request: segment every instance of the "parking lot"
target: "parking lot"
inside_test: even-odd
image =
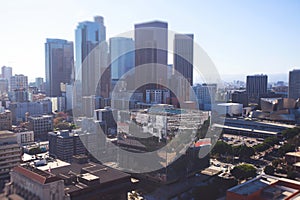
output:
[[[233,146],[238,146],[244,144],[250,147],[254,147],[252,146],[259,144],[263,142],[263,139],[258,138],[254,138],[243,136],[234,135],[228,134],[224,134],[222,138],[219,138],[223,141]]]

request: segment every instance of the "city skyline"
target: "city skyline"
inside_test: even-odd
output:
[[[2,32],[0,54],[0,66],[11,66],[14,74],[26,74],[31,82],[36,77],[45,77],[44,51],[43,47],[45,38],[59,38],[75,42],[74,31],[78,22],[92,19],[96,14],[105,17],[107,29],[107,39],[134,28],[134,24],[146,21],[160,20],[168,22],[170,30],[178,32],[194,32],[195,40],[208,54],[212,59],[220,73],[223,80],[228,76],[241,77],[233,79],[244,79],[247,74],[268,74],[270,81],[282,80],[288,81],[288,71],[300,67],[300,59],[297,54],[300,50],[300,29],[297,25],[300,17],[299,13],[300,3],[296,1],[281,2],[267,1],[262,2],[254,1],[235,2],[229,1],[204,2],[197,3],[192,1],[188,4],[181,4],[167,1],[158,3],[154,1],[146,6],[142,3],[133,1],[125,5],[136,12],[118,12],[124,8],[124,3],[110,3],[91,1],[94,6],[89,6],[80,2],[62,2],[60,8],[55,7],[56,15],[48,11],[56,4],[51,2],[33,2],[8,2],[0,8],[1,12],[4,16],[0,21],[8,26]],[[180,10],[190,10],[188,15]],[[280,76],[282,79],[272,78],[272,74],[276,77]],[[172,9],[166,9],[168,5],[172,5]],[[63,8],[70,5],[69,11]],[[19,31],[22,27],[22,38]],[[156,8],[157,12],[150,12]],[[178,11],[184,15],[177,15]]]

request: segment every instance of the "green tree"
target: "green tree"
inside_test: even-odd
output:
[[[264,172],[269,175],[273,175],[275,170],[275,168],[273,166],[269,165],[268,165],[264,168]]]
[[[231,145],[228,144],[222,141],[217,141],[217,142],[212,150],[212,154],[217,154],[224,155],[228,154],[226,155],[231,155],[232,153],[232,149]]]
[[[33,155],[38,154],[42,152],[40,148],[41,147],[33,147],[35,148],[31,148],[28,153],[28,154]]]
[[[285,143],[283,146],[278,149],[279,156],[283,157],[281,156],[283,156],[288,152],[296,151],[295,150],[296,146],[293,144]]]
[[[294,127],[296,128],[291,128],[284,130],[281,132],[283,137],[287,138],[285,139],[290,139],[294,137],[295,137],[295,136],[300,134],[300,128],[298,127]]]
[[[245,145],[241,145],[239,149],[238,150],[238,156],[242,159],[248,159],[255,154],[255,150],[251,147],[249,147]]]
[[[256,169],[253,165],[249,164],[240,164],[242,165],[235,166],[231,171],[231,173],[236,179],[241,180],[256,176]]]
[[[266,144],[262,143],[260,144],[258,144],[254,146],[253,147],[256,152],[262,152],[268,149],[268,146]]]
[[[280,159],[276,159],[272,161],[272,166],[275,168],[277,168],[279,164],[280,165],[282,162],[282,160]]]

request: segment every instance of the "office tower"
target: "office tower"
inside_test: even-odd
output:
[[[65,161],[71,161],[73,156],[75,155],[86,154],[86,149],[80,139],[79,135],[76,133],[71,132],[68,130],[61,130],[63,131],[54,132],[50,132],[48,133],[49,143],[49,154],[54,157]]]
[[[238,103],[243,104],[243,107],[247,107],[248,105],[248,96],[245,90],[236,90],[238,91],[234,91],[231,95],[231,98],[233,103]]]
[[[262,96],[267,94],[267,85],[268,79],[267,75],[249,75],[248,77],[247,75],[246,89],[247,95],[248,93],[249,103],[259,103],[259,101]]]
[[[38,90],[38,92],[44,92],[45,88],[44,82],[43,78],[39,77],[35,78],[35,86]]]
[[[6,130],[7,131],[0,131],[0,176],[0,180],[3,180],[9,178],[9,174],[11,169],[16,166],[18,166],[21,161],[21,149],[17,142],[17,138],[16,133],[11,132]]]
[[[162,89],[161,85],[166,85],[167,81],[167,72],[168,38],[168,26],[167,22],[155,21],[150,22],[135,24],[135,81],[135,86],[138,86],[145,95],[145,89]],[[145,68],[141,67],[145,64]]]
[[[193,43],[194,35],[192,34],[175,34],[174,43],[174,54],[173,58],[174,60],[173,65],[174,63],[174,69],[183,75],[190,84],[190,86],[193,86],[193,49],[194,41]]]
[[[98,109],[94,111],[94,119],[98,121],[105,135],[111,135],[116,134],[117,130],[117,124],[114,118],[113,114],[113,110],[109,107],[105,107],[104,109]]]
[[[53,119],[52,115],[36,115],[34,116],[29,116],[28,118],[29,126],[29,130],[33,131],[34,133],[34,138],[37,140],[46,140],[48,139],[47,135],[48,137],[47,133],[53,130]]]
[[[300,98],[300,71],[299,69],[295,69],[289,72],[289,81],[288,94],[288,98],[292,98],[296,99]]]
[[[99,16],[95,16],[93,22],[89,21],[80,22],[77,27],[75,34],[76,66],[76,78],[81,85],[81,91],[82,96],[86,96],[97,95],[107,98],[109,97],[110,81],[110,77],[111,77],[109,68],[106,68],[108,63],[107,61],[108,57],[108,48],[106,42],[106,28],[104,25],[103,17]],[[102,77],[99,76],[103,73]],[[101,79],[100,84],[98,81]]]
[[[8,84],[9,86],[8,82],[9,83],[7,79],[1,78],[0,79],[0,95],[3,94],[7,94],[8,92]]]
[[[134,58],[135,54],[134,49],[134,42],[132,38],[118,37],[113,37],[115,38],[110,38],[109,42],[110,62],[111,68],[111,72],[112,90],[116,83],[125,73],[134,68]]]
[[[60,83],[71,83],[72,79],[72,75],[74,63],[73,43],[66,40],[58,39],[47,39],[45,45],[45,60],[46,94],[50,97],[54,97],[61,96]]]
[[[147,89],[146,92],[146,103],[157,104],[165,104],[169,103],[170,99],[170,91],[167,89]]]
[[[3,66],[1,69],[1,73],[2,77],[1,78],[7,79],[9,82],[11,75],[12,77],[12,68],[11,67]]]
[[[17,75],[11,77],[10,80],[10,91],[12,92],[19,89],[25,89],[27,92],[28,88],[28,77],[21,74],[19,75],[15,74]]]
[[[199,109],[204,110],[211,110],[212,104],[216,103],[215,102],[216,95],[217,89],[217,84],[201,84],[203,85],[198,84],[197,85],[193,87],[198,103],[199,107]]]
[[[16,123],[27,121],[26,116],[27,118],[27,114],[32,115],[47,114],[51,114],[52,112],[52,104],[50,100],[48,99],[44,100],[40,100],[32,102],[14,102],[9,104],[8,108],[12,113],[12,120],[13,124],[18,124]]]

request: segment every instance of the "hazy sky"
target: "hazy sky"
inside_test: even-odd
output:
[[[0,66],[4,65],[13,67],[13,73],[22,73],[28,76],[31,81],[37,76],[44,77],[45,66],[44,62],[44,44],[46,38],[58,38],[74,41],[75,29],[79,21],[92,20],[94,15],[102,15],[107,29],[107,38],[133,29],[134,24],[157,19],[167,21],[171,30],[186,33],[194,33],[195,40],[208,54],[214,62],[220,73],[226,77],[240,75],[264,73],[269,75],[282,74],[287,78],[289,69],[300,68],[300,0],[238,0],[201,1],[151,0],[147,1],[139,0],[118,1],[114,0],[48,0],[50,1],[32,0],[21,1],[11,0],[0,3]]]

